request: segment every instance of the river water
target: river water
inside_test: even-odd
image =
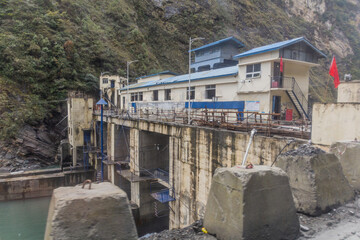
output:
[[[40,240],[44,238],[48,209],[51,197],[47,197],[45,198],[40,198],[23,200],[19,200],[4,202],[0,202],[0,240],[15,240],[19,239],[34,240]]]

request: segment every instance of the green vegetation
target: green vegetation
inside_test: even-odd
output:
[[[341,29],[347,37],[354,52],[353,56],[339,60],[341,73],[351,72],[355,78],[360,78],[360,71],[358,67],[360,63],[359,34],[356,15],[359,10],[359,6],[348,1],[338,0],[326,0],[327,10],[323,15],[319,15],[314,23],[307,22],[299,16],[291,16],[283,0],[264,1],[260,0],[246,0],[242,1],[226,0],[191,1],[111,0],[106,1],[88,0],[30,0],[26,1],[14,0],[0,0],[0,139],[13,138],[24,123],[35,124],[50,116],[60,100],[65,99],[67,90],[79,90],[96,94],[100,72],[106,71],[125,76],[126,61],[138,59],[137,63],[132,65],[130,75],[134,77],[151,73],[157,70],[171,70],[175,72],[187,72],[187,56],[188,38],[200,36],[206,38],[205,42],[210,42],[233,34],[246,44],[247,49],[292,37],[305,36],[312,42],[316,42],[314,31],[318,30],[320,39],[329,39],[333,30],[325,27],[324,23],[329,20],[334,28]],[[331,57],[330,49],[323,49],[329,56],[320,69],[313,71],[311,93],[314,101],[332,101],[335,96],[326,73]],[[203,44],[196,41],[197,46]]]

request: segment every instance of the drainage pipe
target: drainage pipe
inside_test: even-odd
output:
[[[249,150],[253,140],[254,135],[256,134],[257,130],[254,128],[251,132],[250,138],[246,151],[245,155],[242,162],[242,166],[245,166],[247,157],[248,155]]]

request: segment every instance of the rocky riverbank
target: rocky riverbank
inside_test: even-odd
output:
[[[40,126],[34,127],[26,125],[20,130],[17,138],[7,142],[0,142],[0,172],[12,172],[22,170],[36,169],[56,164],[58,163],[57,154],[58,145],[61,139],[61,127],[57,127],[53,128],[48,125],[42,124]]]

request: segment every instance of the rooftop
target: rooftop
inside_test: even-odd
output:
[[[172,75],[177,76],[178,74],[168,70],[167,70],[165,71],[164,71],[157,73],[144,76],[143,76],[136,78],[136,80],[150,77],[161,75]]]
[[[291,45],[300,42],[304,42],[314,50],[320,55],[323,57],[326,57],[326,55],[314,46],[304,37],[301,37],[297,38],[275,43],[264,46],[258,47],[234,56],[233,58],[236,59],[253,55],[263,53],[280,49]]]
[[[221,77],[232,76],[236,76],[238,73],[238,66],[231,66],[233,67],[229,67],[212,70],[200,72],[192,73],[191,76],[191,81],[192,81],[215,78]],[[159,80],[156,80],[143,83],[138,83],[130,85],[127,87],[121,88],[120,90],[134,89],[148,87],[156,86],[160,85],[169,84],[179,83],[189,81],[189,74],[183,74],[185,75],[180,75],[172,77]]]
[[[198,48],[192,49],[191,52],[197,51],[203,49],[204,49],[218,45],[222,44],[227,42],[235,44],[237,47],[241,48],[245,46],[244,44],[234,37],[232,36],[230,37],[213,42],[209,44],[204,45]]]

